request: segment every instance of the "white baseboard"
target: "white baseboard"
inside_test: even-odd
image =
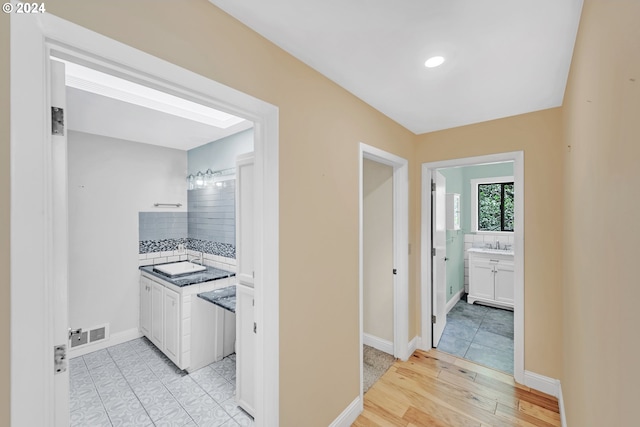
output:
[[[566,415],[563,398],[562,390],[560,382],[558,382],[558,399],[560,414],[561,422],[561,426],[564,427],[568,427],[567,424]]]
[[[366,333],[363,333],[363,342],[364,344],[377,349],[391,355],[394,355],[394,347],[393,342],[382,339]]]
[[[524,384],[529,387],[542,392],[553,396],[559,399],[560,388],[560,384],[559,380],[548,377],[529,371],[524,370]]]
[[[138,338],[142,336],[138,328],[134,328],[110,335],[109,339],[99,341],[78,347],[70,349],[68,358],[72,358],[85,355],[86,354],[119,344]]]
[[[464,291],[461,288],[461,290],[456,293],[457,294],[452,295],[452,297],[446,305],[446,313],[448,313],[455,305],[461,298],[462,295]]]
[[[348,405],[345,409],[328,427],[350,427],[352,424],[363,411],[363,403],[359,395]]]
[[[407,356],[409,357],[419,348],[420,348],[421,343],[421,339],[419,336],[415,336],[409,343],[407,351]]]

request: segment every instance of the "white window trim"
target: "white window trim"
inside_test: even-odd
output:
[[[499,183],[514,182],[514,176],[503,176],[501,177],[492,177],[473,179],[470,180],[471,192],[471,232],[481,234],[494,234],[513,235],[513,232],[509,231],[492,231],[478,230],[478,221],[477,217],[478,209],[478,184],[484,184]]]

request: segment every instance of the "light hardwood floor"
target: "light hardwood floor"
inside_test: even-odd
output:
[[[357,427],[384,426],[433,427],[478,427],[499,426],[548,427],[561,425],[557,399],[519,384],[511,376],[435,350],[428,352],[416,351],[407,362],[397,361],[364,396],[364,411],[352,426]]]

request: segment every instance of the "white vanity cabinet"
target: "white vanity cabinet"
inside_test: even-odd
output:
[[[513,255],[507,254],[486,253],[478,251],[469,250],[469,294],[467,298],[467,302],[472,304],[476,301],[487,303],[493,305],[510,308],[514,308],[514,268]]]
[[[201,336],[208,331],[215,331],[215,321],[208,325],[201,325],[202,321],[197,319],[193,322],[193,304],[197,298],[198,293],[210,291],[230,284],[230,278],[224,278],[212,281],[179,287],[149,274],[141,271],[140,284],[140,331],[177,366],[181,369],[191,371],[200,367],[200,358],[195,356],[195,364],[192,364],[192,338]],[[211,340],[211,345],[216,345],[215,340]],[[211,351],[217,351],[216,347]],[[214,313],[210,308],[209,312]]]

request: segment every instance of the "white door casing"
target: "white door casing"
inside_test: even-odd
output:
[[[432,195],[433,204],[433,213],[432,217],[433,241],[432,263],[433,269],[433,313],[435,313],[435,322],[433,322],[433,339],[432,346],[437,347],[446,325],[446,178],[439,172],[434,170],[432,182],[436,185]]]
[[[49,102],[49,58],[53,55],[121,76],[230,113],[254,122],[255,152],[255,240],[256,320],[259,326],[256,336],[256,426],[279,426],[279,314],[278,127],[278,111],[277,107],[47,13],[39,14],[14,14],[10,15],[11,123],[11,425],[69,426],[57,416],[68,412],[69,407],[55,398],[57,392],[53,370],[54,344],[58,344],[56,320],[58,306],[54,283],[57,273],[53,267],[67,257],[66,244],[54,235],[55,212],[61,208],[59,217],[63,218],[67,208],[50,185],[54,180]],[[59,245],[62,253],[56,254]]]
[[[409,245],[408,225],[409,221],[408,186],[408,160],[360,142],[359,151],[359,324],[360,340],[359,344],[360,354],[360,393],[359,406],[362,411],[363,399],[363,389],[362,385],[363,373],[363,358],[361,349],[363,345],[363,159],[368,159],[393,167],[393,239],[394,267],[396,271],[394,278],[394,356],[403,360],[408,360],[409,339],[408,334],[408,291],[409,265],[408,261]]]

